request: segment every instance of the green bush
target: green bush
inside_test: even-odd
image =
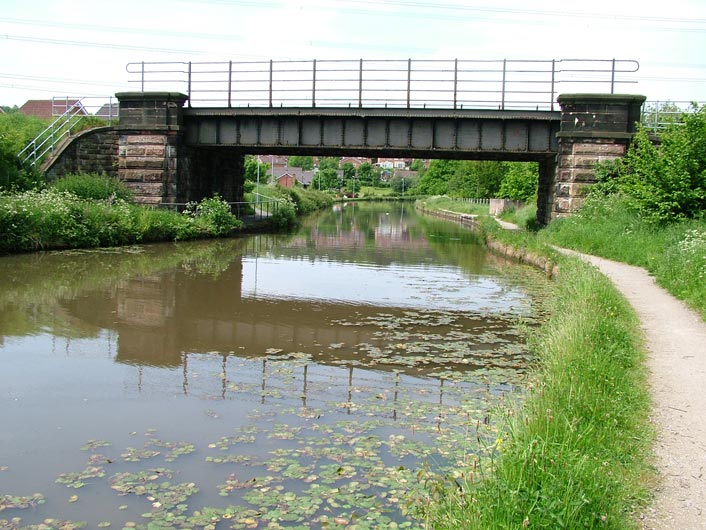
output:
[[[184,214],[129,204],[119,198],[112,203],[82,199],[71,193],[50,188],[43,190],[33,190],[12,194],[0,194],[0,253],[4,253],[54,248],[77,248],[121,245],[144,241],[183,240],[208,237],[218,237],[228,235],[243,224],[230,213],[228,204],[216,197],[202,201]]]
[[[0,190],[12,191],[10,190],[22,191],[43,186],[43,179],[39,173],[29,166],[24,167],[18,157],[19,152],[47,126],[45,121],[35,118],[26,116],[17,112],[6,114],[0,114]]]
[[[242,221],[238,220],[236,216],[231,213],[230,205],[221,199],[217,193],[211,198],[205,198],[199,203],[190,203],[187,207],[183,214],[192,218],[197,231],[206,235],[210,235],[218,237],[229,235],[237,228],[242,227]]]
[[[596,193],[607,194],[618,192],[626,195],[629,207],[634,208],[645,221],[660,224],[686,218],[703,218],[706,214],[706,106],[692,113],[684,116],[683,123],[672,124],[660,134],[660,145],[656,146],[645,130],[638,131],[625,157],[610,164],[599,166],[597,174],[601,182],[596,188]]]
[[[297,213],[295,205],[289,198],[285,198],[278,203],[277,208],[270,218],[270,221],[273,227],[281,229],[291,227],[295,222]]]
[[[280,201],[278,204],[276,212],[271,216],[270,222],[276,228],[284,228],[294,225],[297,216],[307,214],[327,207],[333,204],[333,199],[331,195],[325,192],[311,189],[305,189],[300,187],[286,188],[279,186],[276,186],[267,188],[267,194]]]
[[[60,178],[52,183],[51,187],[59,191],[64,191],[72,193],[78,197],[83,199],[102,200],[108,200],[121,199],[127,201],[133,201],[133,193],[123,182],[116,178],[105,175],[91,174],[70,174]]]

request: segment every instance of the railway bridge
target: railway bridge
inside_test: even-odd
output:
[[[538,219],[544,223],[577,210],[594,179],[593,166],[598,162],[623,156],[639,121],[644,96],[613,93],[623,74],[637,69],[635,61],[502,61],[493,63],[474,61],[298,61],[246,63],[136,63],[127,66],[141,89],[115,94],[119,102],[119,124],[82,133],[56,157],[46,172],[51,176],[73,171],[97,171],[116,175],[134,189],[138,200],[147,203],[181,203],[218,193],[229,201],[242,200],[244,155],[270,154],[532,161],[539,162]],[[597,82],[604,75],[606,92],[558,92],[574,83]],[[161,90],[175,85],[184,91]]]

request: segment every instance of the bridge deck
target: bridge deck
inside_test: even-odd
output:
[[[184,123],[186,127],[186,144],[194,146],[226,146],[240,148],[249,153],[263,153],[318,154],[323,155],[344,154],[402,156],[429,158],[540,160],[556,154],[558,150],[556,137],[560,124],[560,113],[551,111],[446,109],[316,108],[216,108],[184,109]]]

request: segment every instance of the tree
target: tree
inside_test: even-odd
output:
[[[411,165],[410,166],[410,170],[416,171],[419,173],[423,173],[426,169],[424,162],[424,160],[420,159],[414,159]]]
[[[449,181],[460,166],[460,162],[453,160],[433,160],[428,169],[415,188],[415,193],[426,195],[442,195],[447,193],[449,189]]]
[[[290,156],[288,160],[288,165],[291,167],[297,167],[303,170],[310,170],[314,168],[314,162],[312,156]]]
[[[10,190],[12,189],[23,190],[40,186],[44,183],[41,175],[35,170],[29,167],[23,167],[18,157],[19,152],[33,139],[37,137],[45,128],[47,123],[42,120],[24,115],[18,112],[13,112],[6,114],[0,114],[0,189]]]
[[[497,161],[463,161],[458,164],[453,174],[449,177],[448,188],[448,194],[457,197],[488,198],[496,197],[498,192],[506,170],[502,163]]]
[[[331,168],[326,168],[322,170],[319,170],[312,181],[312,187],[316,189],[326,190],[337,189],[339,188],[339,181],[337,171]]]
[[[683,116],[683,123],[669,125],[660,135],[660,146],[654,145],[646,130],[642,129],[637,132],[625,157],[611,164],[604,164],[596,168],[600,183],[595,192],[620,192],[627,195],[629,203],[648,222],[663,223],[685,218],[702,218],[706,216],[706,106]]]
[[[245,179],[254,182],[258,182],[258,171],[259,173],[259,182],[263,183],[267,181],[267,175],[270,165],[262,162],[258,162],[258,156],[248,155],[245,157],[244,172]]]
[[[362,164],[358,167],[357,174],[359,180],[362,185],[376,186],[380,184],[380,168],[376,167],[371,164],[366,162]]]
[[[320,159],[319,164],[319,170],[330,169],[339,170],[339,159],[334,157],[325,157]]]
[[[345,180],[353,179],[356,175],[356,171],[355,166],[351,163],[348,162],[342,165],[343,175]]]
[[[505,162],[506,172],[501,184],[498,194],[499,197],[514,200],[528,201],[537,196],[538,178],[539,171],[537,162]]]
[[[399,193],[405,193],[419,184],[420,178],[418,175],[409,175],[405,176],[395,175],[390,179],[390,187],[394,192]]]

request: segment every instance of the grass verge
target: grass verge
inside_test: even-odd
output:
[[[494,457],[480,482],[466,481],[440,487],[427,512],[430,527],[437,529],[596,528],[630,529],[638,526],[632,513],[647,497],[652,472],[649,463],[652,432],[648,421],[649,401],[638,320],[633,311],[605,277],[592,268],[572,259],[559,258],[561,269],[551,301],[552,315],[547,323],[531,335],[531,347],[537,357],[537,369],[523,409],[506,411],[507,433],[495,443]],[[504,232],[489,220],[480,222],[485,236],[512,246],[528,248],[540,254],[551,254],[541,239],[524,231]]]
[[[554,221],[540,235],[546,242],[642,267],[654,275],[657,282],[676,297],[683,300],[698,312],[706,321],[706,220],[686,220],[660,225],[644,222],[619,194],[606,198],[595,198],[587,202],[581,211],[568,218]]]

